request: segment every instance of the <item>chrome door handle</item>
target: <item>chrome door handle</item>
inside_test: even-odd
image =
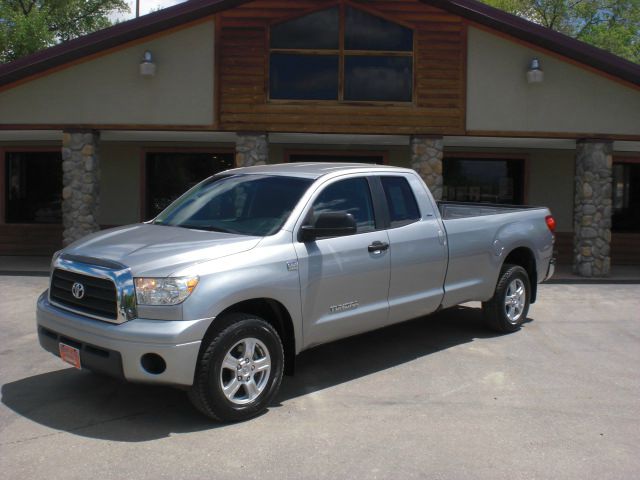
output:
[[[376,241],[374,242],[368,246],[368,251],[372,253],[380,253],[385,250],[389,249],[389,244],[385,242]]]

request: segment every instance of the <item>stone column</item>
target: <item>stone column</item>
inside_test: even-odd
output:
[[[574,218],[574,255],[573,272],[584,277],[607,276],[610,272],[610,253],[612,202],[612,161],[613,145],[611,141],[607,141],[586,139],[577,141],[576,152]]]
[[[257,165],[265,165],[268,161],[268,134],[259,132],[241,132],[237,134],[235,161],[236,167],[245,167]]]
[[[411,168],[417,171],[429,188],[436,200],[442,199],[442,187],[443,183],[442,170],[443,146],[443,138],[430,136],[414,135],[410,139],[411,155]]]
[[[63,244],[67,245],[88,234],[99,230],[99,226],[97,221],[100,197],[99,192],[100,173],[98,149],[99,139],[99,132],[88,130],[70,130],[63,133],[62,159],[63,177],[62,203],[64,229],[63,234]]]

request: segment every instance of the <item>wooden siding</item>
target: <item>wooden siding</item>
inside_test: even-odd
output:
[[[361,102],[268,101],[267,93],[268,77],[268,28],[272,22],[333,4],[315,1],[257,0],[222,13],[218,15],[219,123],[221,130],[238,131],[404,134],[440,134],[457,135],[464,134],[465,127],[466,59],[466,28],[461,18],[413,0],[353,2],[351,4],[377,13],[392,21],[396,20],[414,28],[414,102],[409,104]]]

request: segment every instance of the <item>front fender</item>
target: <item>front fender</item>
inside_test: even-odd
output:
[[[292,319],[295,335],[296,350],[303,344],[302,325],[300,302],[300,282],[297,269],[291,267],[297,264],[297,258],[291,242],[284,244],[261,245],[251,251],[200,264],[182,271],[179,275],[190,275],[197,274],[201,279],[192,295],[183,305],[183,319],[217,317],[222,312],[234,305],[244,301],[263,298],[275,300],[285,307]]]

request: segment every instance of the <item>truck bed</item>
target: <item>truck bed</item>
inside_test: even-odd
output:
[[[544,218],[551,212],[544,207],[513,205],[452,202],[438,202],[438,207],[446,230],[448,249],[448,267],[445,282],[445,297],[442,306],[447,307],[476,299],[487,300],[492,296],[505,256],[516,247],[524,247],[535,253],[540,262],[537,281],[544,274],[553,248],[552,238]]]
[[[541,208],[546,208],[544,207],[520,205],[481,203],[460,202],[450,201],[438,201],[437,203],[441,216],[445,220],[456,219],[507,213],[511,213],[517,211],[523,211]]]

